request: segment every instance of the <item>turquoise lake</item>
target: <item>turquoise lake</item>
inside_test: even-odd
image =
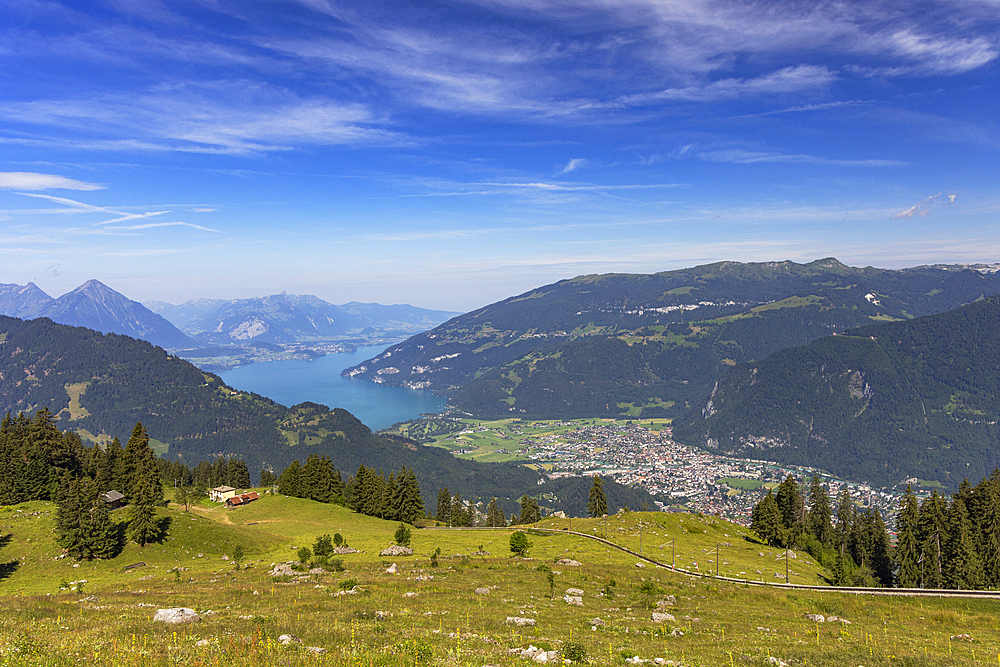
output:
[[[439,412],[446,407],[446,399],[426,391],[382,386],[368,381],[348,379],[339,376],[343,370],[380,354],[387,346],[359,347],[355,353],[329,354],[311,361],[296,360],[256,363],[217,374],[234,389],[254,392],[287,406],[309,401],[348,410],[373,431],[388,427],[395,423],[415,418],[421,414]]]

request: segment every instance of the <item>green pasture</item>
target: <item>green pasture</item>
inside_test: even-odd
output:
[[[542,451],[541,444],[550,445],[568,442],[562,439],[567,433],[589,425],[617,423],[612,419],[588,418],[568,421],[548,420],[523,420],[515,418],[496,420],[485,420],[465,418],[457,421],[450,433],[430,436],[429,445],[441,447],[453,452],[468,450],[457,457],[485,462],[501,462],[519,460],[530,460],[530,454]],[[405,436],[420,439],[427,433],[427,426],[420,420],[396,425],[388,431]],[[670,425],[670,419],[637,419],[632,421],[644,427],[659,430]],[[526,437],[532,443],[520,444]],[[525,453],[518,454],[523,448]]]
[[[485,530],[413,529],[414,556],[380,557],[377,551],[391,542],[397,524],[359,516],[343,508],[278,496],[268,496],[241,509],[201,508],[188,513],[171,505],[160,513],[170,523],[162,543],[141,548],[131,544],[116,560],[74,563],[60,558],[52,536],[52,504],[37,502],[0,510],[0,565],[16,559],[17,568],[0,570],[0,665],[52,667],[85,664],[99,667],[265,665],[528,667],[534,663],[510,651],[532,645],[585,659],[588,665],[624,665],[624,657],[661,658],[686,667],[787,664],[794,666],[887,666],[967,667],[1000,663],[1000,601],[980,599],[896,598],[751,587],[686,576],[663,569],[566,530],[603,535],[669,564],[672,544],[678,566],[710,569],[718,546],[722,575],[761,570],[770,579],[785,566],[777,551],[759,544],[745,528],[709,516],[632,512],[600,519],[549,519],[537,525],[557,530],[549,534],[525,526],[532,545],[526,558],[513,558],[508,547],[513,529]],[[342,556],[346,571],[269,576],[270,563],[293,559],[292,546],[310,546],[317,535],[341,532],[360,553]],[[157,608],[182,606],[197,610],[201,621],[171,627],[151,620]],[[790,564],[794,580],[815,583],[823,572],[801,553]],[[240,544],[249,555],[240,571],[223,558]],[[850,622],[815,623],[806,614],[835,615]],[[570,588],[582,590],[579,606],[564,598]],[[60,583],[83,580],[83,590],[60,589]],[[507,617],[531,618],[533,626],[512,625]],[[285,646],[276,641],[285,633],[303,641]],[[573,558],[579,565],[556,563],[559,558]],[[314,655],[304,647],[319,647],[326,652]],[[656,610],[671,616],[652,620]]]

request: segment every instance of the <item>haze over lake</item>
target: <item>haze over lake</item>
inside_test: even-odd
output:
[[[445,408],[446,400],[427,391],[382,386],[369,381],[344,378],[339,375],[345,368],[358,364],[379,354],[389,346],[358,347],[355,353],[329,354],[312,361],[296,360],[256,363],[217,374],[229,385],[237,389],[257,393],[287,406],[309,401],[346,409],[374,431],[390,426],[395,423],[418,417],[422,413],[437,412]]]

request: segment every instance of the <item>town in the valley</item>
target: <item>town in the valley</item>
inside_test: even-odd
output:
[[[834,506],[842,489],[846,487],[853,501],[861,508],[875,507],[888,520],[893,516],[908,483],[912,483],[919,498],[927,494],[916,486],[917,479],[903,480],[894,488],[877,488],[864,481],[844,480],[818,469],[784,465],[772,461],[724,457],[675,442],[669,425],[662,420],[594,419],[558,421],[508,420],[496,422],[481,422],[446,416],[459,428],[433,443],[448,448],[457,456],[476,458],[488,445],[490,454],[504,453],[513,459],[526,460],[543,469],[551,479],[569,475],[599,475],[627,485],[640,485],[657,498],[657,508],[666,511],[688,511],[721,516],[741,524],[749,525],[753,507],[765,493],[791,474],[807,489],[813,475],[819,475]]]

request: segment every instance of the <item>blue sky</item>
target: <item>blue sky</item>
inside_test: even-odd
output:
[[[722,2],[698,0],[473,0],[442,2],[299,0],[4,0],[0,10],[0,283],[35,282],[55,297],[93,277],[137,300],[247,297],[287,291],[343,302],[354,300],[468,310],[545,283],[585,273],[653,272],[721,260],[757,261],[835,256],[849,264],[900,267],[932,262],[1000,262],[1000,90],[1000,0],[921,2]]]

